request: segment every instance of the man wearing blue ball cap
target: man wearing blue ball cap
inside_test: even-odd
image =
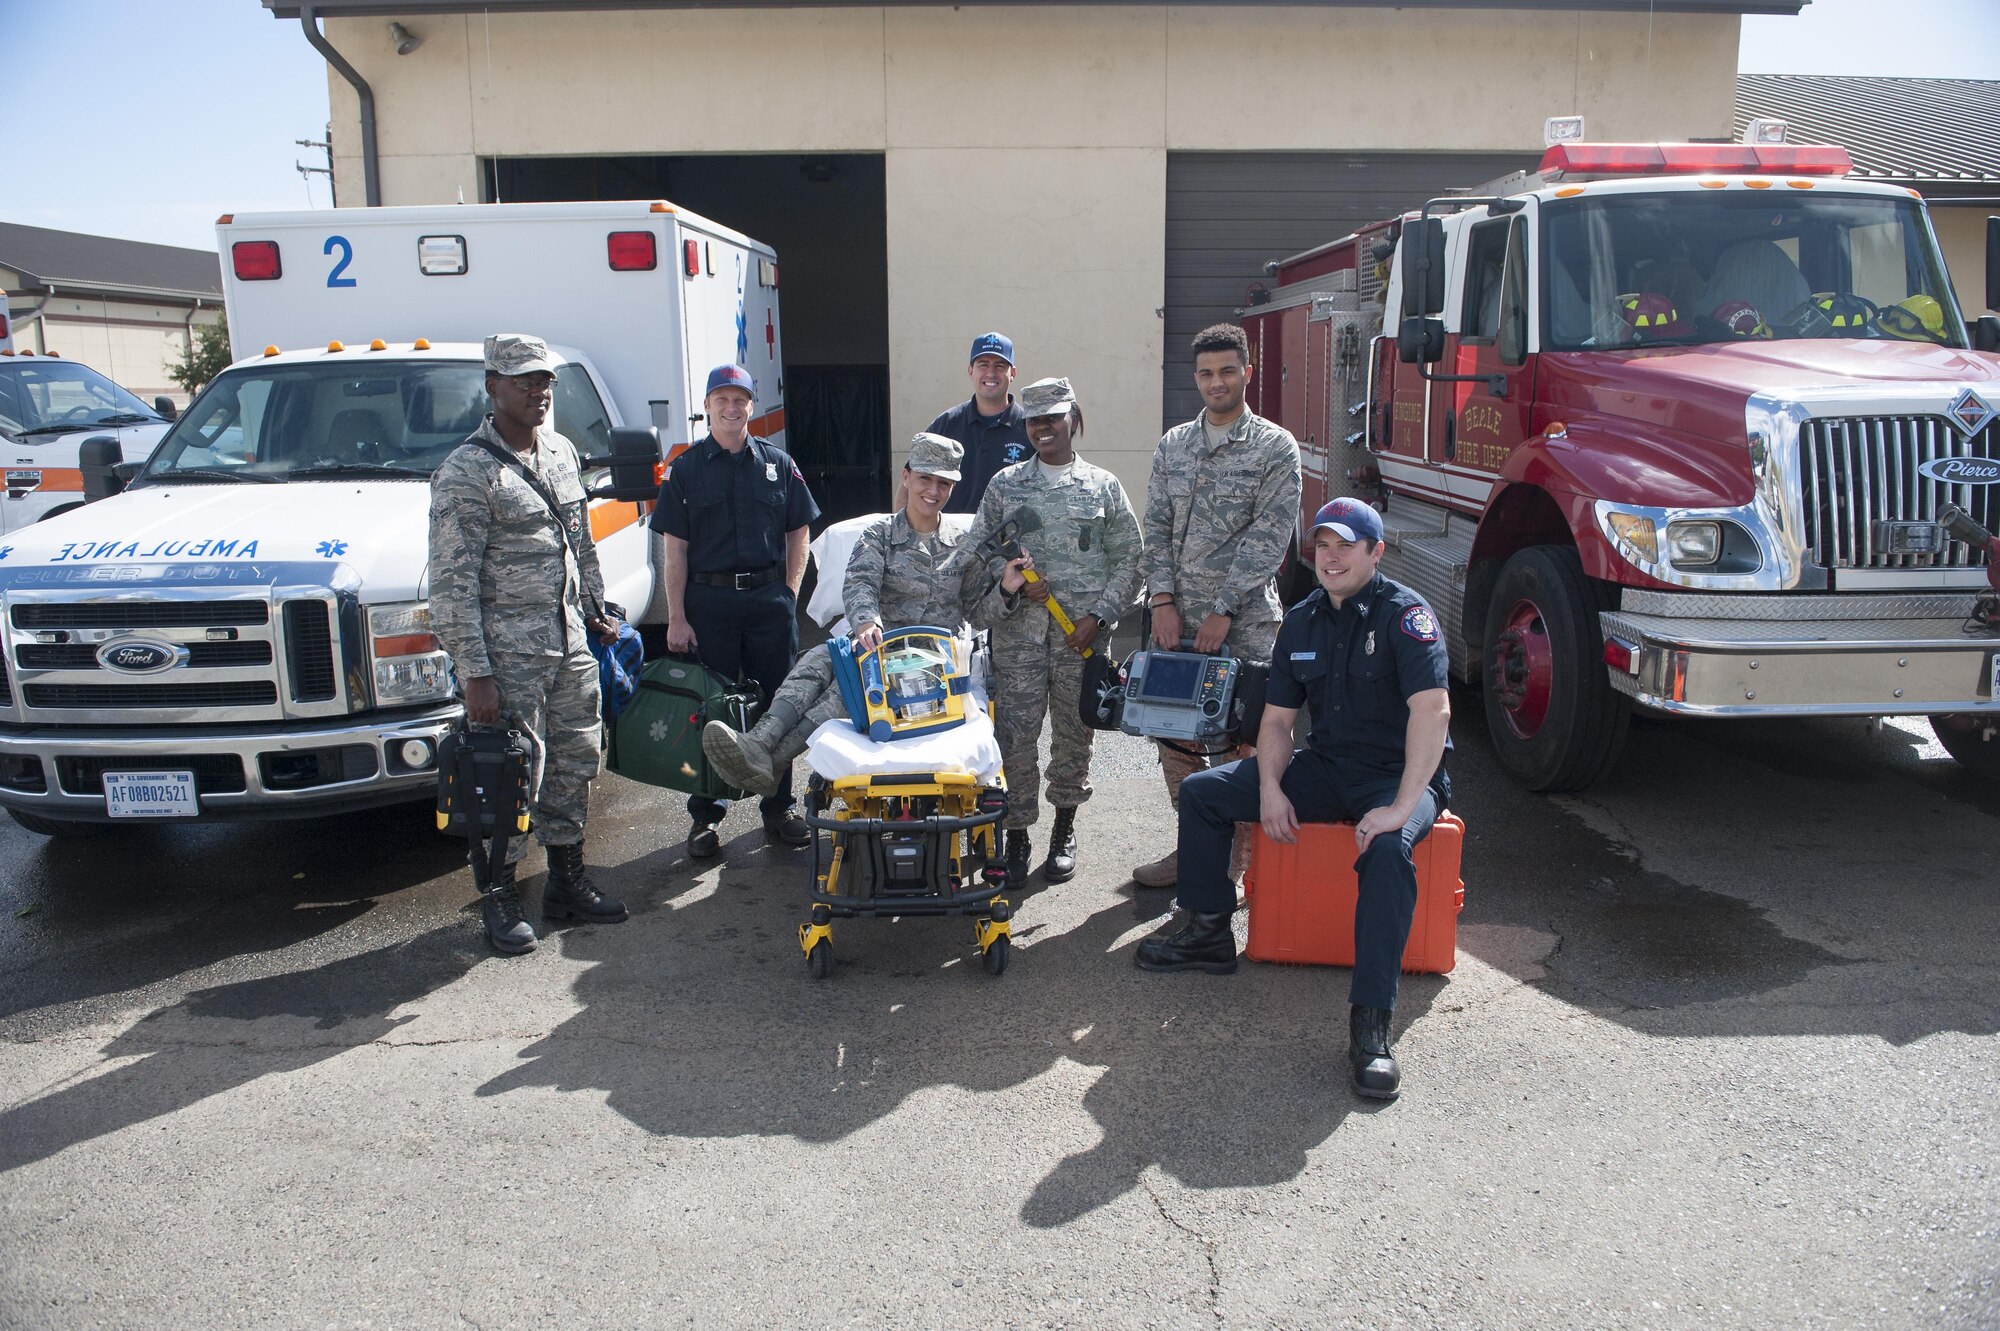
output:
[[[1448,657],[1436,619],[1421,596],[1379,574],[1384,526],[1375,510],[1357,499],[1339,498],[1320,508],[1309,539],[1319,587],[1287,613],[1276,638],[1256,756],[1186,777],[1179,802],[1178,900],[1187,917],[1139,944],[1135,964],[1147,970],[1230,973],[1236,970],[1230,854],[1236,823],[1259,822],[1270,839],[1292,845],[1300,822],[1355,822],[1358,885],[1348,1055],[1352,1087],[1362,1096],[1393,1100],[1400,1090],[1400,1071],[1390,1051],[1390,1028],[1402,957],[1416,905],[1417,879],[1412,853],[1448,802],[1450,785],[1442,764],[1449,747]],[[1306,749],[1291,746],[1299,707],[1309,704],[1313,720]]]
[[[925,432],[956,440],[964,449],[963,478],[955,487],[945,512],[976,513],[989,482],[1000,470],[1035,456],[1026,431],[1026,419],[1009,388],[1015,378],[1014,345],[1009,337],[996,331],[981,334],[972,341],[967,372],[974,396],[938,415]]]
[[[751,433],[755,382],[744,367],[726,363],[711,370],[703,404],[710,433],[681,454],[668,469],[650,525],[665,536],[664,580],[669,621],[667,638],[670,651],[695,656],[707,669],[730,678],[748,676],[771,698],[791,667],[797,651],[797,596],[806,566],[809,524],[820,512],[801,473],[789,454]],[[759,800],[766,839],[795,847],[810,844],[812,835],[795,806],[788,768],[775,790]],[[720,853],[719,826],[730,803],[693,795],[687,803],[692,822],[686,845],[691,858],[710,858]]]

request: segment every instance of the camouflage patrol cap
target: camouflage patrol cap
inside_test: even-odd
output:
[[[913,473],[933,476],[956,483],[961,479],[960,467],[963,456],[963,447],[952,439],[932,433],[920,432],[914,436],[906,466]]]
[[[502,333],[486,337],[484,344],[484,362],[487,372],[511,377],[540,372],[555,374],[560,366],[544,340],[529,335]]]
[[[1024,416],[1028,418],[1068,415],[1078,402],[1070,382],[1065,378],[1044,378],[1020,390],[1018,400]]]

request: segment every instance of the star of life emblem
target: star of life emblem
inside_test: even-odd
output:
[[[1968,388],[1960,393],[1947,410],[1946,414],[1968,437],[1975,436],[1985,429],[1999,413],[1972,389]]]
[[[668,727],[664,720],[655,720],[649,728],[648,735],[654,743],[662,743],[667,739]]]

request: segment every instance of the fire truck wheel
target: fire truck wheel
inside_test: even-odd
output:
[[[1546,792],[1580,791],[1602,777],[1616,761],[1629,727],[1629,704],[1610,686],[1597,617],[1601,599],[1571,547],[1543,546],[1518,551],[1503,567],[1489,604],[1483,649],[1484,708],[1499,762],[1512,778],[1529,789]]]
[[[10,808],[6,811],[18,825],[28,831],[42,836],[54,838],[77,838],[95,836],[110,830],[109,824],[90,822],[52,819]]]
[[[1969,714],[1948,714],[1929,717],[1931,726],[1939,742],[1957,763],[1971,771],[1989,777],[2000,776],[2000,730],[1988,737],[1986,728],[1995,725],[1994,718]]]

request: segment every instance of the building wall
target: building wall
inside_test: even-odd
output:
[[[1652,139],[1729,134],[1739,22],[1730,16],[1172,6],[935,7],[418,16],[401,20],[424,41],[410,56],[394,56],[381,18],[330,21],[328,34],[376,91],[384,203],[477,200],[482,156],[735,152],[883,152],[885,160],[893,435],[903,439],[966,392],[963,357],[969,335],[996,326],[1015,337],[1023,379],[1066,373],[1086,406],[1089,451],[1115,467],[1139,503],[1159,416],[1159,373],[1180,357],[1161,343],[1166,153],[1210,150],[1535,151],[1545,116],[1582,111],[1596,139]],[[350,86],[329,72],[340,198],[361,199],[356,102]]]
[[[1968,322],[1988,312],[1985,299],[1986,265],[1986,229],[1988,216],[2000,212],[1994,205],[1955,205],[1941,199],[1931,203],[1931,217],[1961,310]]]
[[[182,360],[188,348],[190,315],[195,326],[217,322],[222,316],[220,302],[196,312],[191,306],[58,296],[47,301],[39,318],[27,319],[38,298],[15,296],[10,300],[16,349],[55,354],[88,365],[150,404],[155,396],[166,395],[184,407],[190,399],[170,378],[168,371]]]

